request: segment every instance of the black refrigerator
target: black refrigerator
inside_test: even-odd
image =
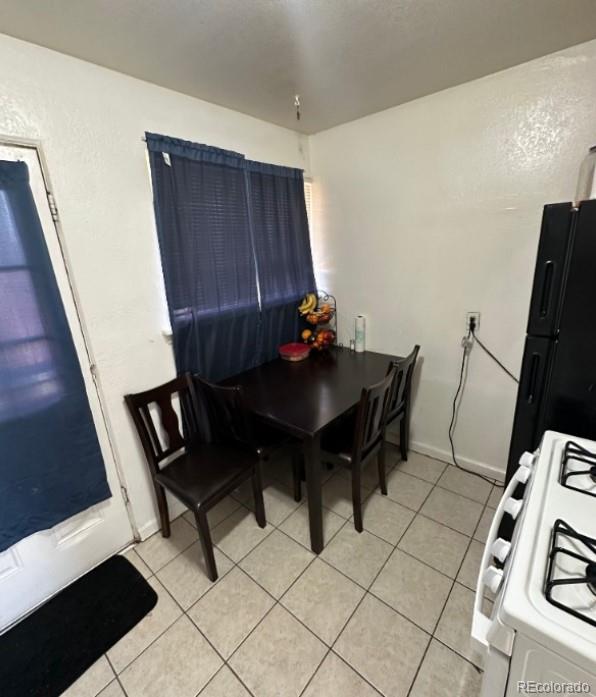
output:
[[[575,209],[571,203],[545,205],[544,210],[529,315],[507,470],[507,482],[515,472],[522,452],[536,448],[545,429],[556,430],[577,436],[596,439],[596,200],[584,201]]]

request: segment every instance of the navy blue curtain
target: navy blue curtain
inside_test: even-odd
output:
[[[25,163],[0,161],[0,348],[0,552],[32,533],[49,528],[96,503],[111,496],[80,367],[29,184],[28,171]]]
[[[316,290],[304,193],[304,183],[302,170],[251,161],[247,161],[249,204],[260,291],[261,304],[260,361],[265,362],[277,356],[279,344],[297,340],[300,329],[300,322],[297,306],[301,298],[307,293]]]
[[[302,171],[247,160],[241,154],[154,134],[146,133],[151,167],[157,228],[178,372],[196,372],[212,380],[223,379],[274,357],[280,344],[296,339],[299,327],[297,308],[298,299],[315,288],[304,196]]]
[[[256,365],[259,308],[253,248],[250,233],[243,156],[235,153],[165,137],[146,134],[151,167],[157,228],[178,372],[192,371],[215,381]]]

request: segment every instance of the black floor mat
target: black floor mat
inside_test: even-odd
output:
[[[0,637],[0,694],[4,697],[57,697],[146,615],[156,605],[157,595],[134,567],[122,556],[115,555],[70,585],[5,634]]]

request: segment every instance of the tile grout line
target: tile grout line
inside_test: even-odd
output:
[[[312,679],[328,655],[332,651],[332,647],[335,643],[345,628],[354,613],[368,593],[376,598],[368,589],[374,584],[374,582],[383,569],[388,560],[391,556],[397,547],[399,543],[417,514],[414,510],[414,515],[412,519],[401,535],[396,544],[390,543],[375,535],[374,536],[392,546],[393,548],[389,555],[377,574],[373,579],[370,584],[368,588],[363,586],[349,577],[340,570],[335,567],[330,563],[320,557],[320,555],[314,555],[310,561],[300,574],[294,580],[282,594],[279,599],[275,598],[269,591],[260,584],[258,580],[254,579],[245,570],[240,567],[240,563],[250,554],[262,544],[271,535],[273,531],[262,540],[243,557],[237,562],[233,562],[234,566],[236,566],[243,572],[252,580],[265,592],[274,600],[274,604],[265,614],[257,624],[247,635],[234,650],[228,659],[223,659],[223,656],[217,652],[224,661],[226,665],[232,669],[230,665],[229,666],[229,661],[245,642],[272,611],[276,605],[279,605],[287,612],[297,621],[311,634],[320,642],[327,647],[327,650],[321,661],[311,676],[311,677],[303,689],[306,690]],[[330,567],[344,576],[348,580],[356,585],[364,591],[363,595],[361,599],[350,616],[342,626],[337,635],[334,641],[331,646],[322,640],[318,635],[290,610],[283,605],[281,601],[282,599],[289,591],[300,579],[306,572],[310,567],[316,560],[317,558],[321,558],[321,561]],[[332,536],[328,540],[327,544],[330,544],[333,539],[345,528],[347,524],[353,525],[353,521],[349,519],[344,519],[344,522]],[[287,536],[291,541],[298,542],[292,538],[284,531],[279,529],[279,525],[283,524],[298,507],[297,507],[292,511],[276,526],[272,524],[272,528],[279,530],[283,534]],[[410,619],[398,612],[402,617],[416,626],[422,631],[428,634],[428,632],[417,625]],[[368,680],[363,676],[352,666],[350,666],[362,679],[369,684]],[[383,601],[380,601],[390,609],[395,612],[397,612],[396,610]],[[343,661],[346,662],[343,658],[334,652],[332,652],[336,655]],[[208,591],[200,597],[204,597],[210,591]],[[189,615],[189,619],[198,627]],[[376,486],[371,492],[371,494],[375,492]],[[427,496],[429,495],[434,487],[434,485],[429,492]],[[327,480],[329,481],[335,474]],[[370,534],[374,534],[368,531],[366,531]],[[200,598],[199,599],[195,602],[199,602]],[[375,689],[374,686],[370,685]]]
[[[236,562],[228,556],[220,546],[214,543],[214,547],[234,564],[239,564],[268,538],[272,533],[276,529],[307,550],[312,551],[311,549],[281,529],[281,525],[303,505],[307,506],[307,501],[305,499],[282,520],[278,524],[268,523],[272,528],[270,532],[252,548]],[[387,496],[385,498],[413,513],[415,518],[418,515],[424,518],[442,526],[458,534],[469,538],[476,539],[472,536],[477,532],[478,524],[475,527],[471,535],[456,529],[421,512],[422,507],[434,489],[437,485],[433,485],[418,510],[409,507]],[[197,538],[159,568],[155,571],[152,569],[136,550],[135,547],[131,547],[152,573],[151,576],[155,576],[161,582],[158,575],[162,570],[176,559],[181,556],[193,545],[199,540],[198,532],[196,528],[185,519],[185,523],[191,527],[197,534]],[[330,508],[323,506],[324,509],[341,518],[344,522],[336,532],[330,537],[325,546],[325,548],[344,526],[346,522],[353,522],[353,515],[349,518],[345,518]],[[243,504],[239,502],[239,506],[232,512],[218,523],[214,528],[216,528],[235,513],[242,507],[249,512],[254,515],[254,512]],[[393,545],[395,544],[371,531],[367,530],[368,533],[388,544]],[[482,504],[469,498],[468,500],[483,506],[479,521],[482,517],[486,508],[491,508],[488,503]],[[367,498],[368,501],[372,495],[385,496],[377,492],[378,485]],[[183,513],[171,522],[184,517]],[[446,491],[443,487],[438,487]],[[154,535],[158,534],[158,530]],[[397,544],[401,541],[401,536],[400,539]]]
[[[436,632],[438,628],[456,583],[460,572],[472,543],[474,539],[473,535],[476,531],[486,508],[490,493],[482,510],[472,534],[469,538],[467,546],[457,571],[455,579],[453,580],[448,594],[443,604],[442,609],[436,622],[431,636],[431,640],[426,647],[411,684],[406,697],[410,697],[411,693],[433,640],[438,641],[452,650],[457,655],[465,660],[479,672],[483,672],[474,663],[435,637]]]
[[[369,585],[365,590],[365,592],[346,621],[341,628],[331,646],[330,651],[342,658],[340,653],[339,655],[333,650],[339,639],[363,602],[365,598],[369,595],[376,599],[376,597],[370,591],[375,582],[385,567],[387,563],[397,548],[397,546],[409,528],[416,516],[415,515],[404,530],[397,543],[394,545],[392,550]],[[357,674],[370,684],[368,680],[351,664],[345,661]],[[302,696],[315,675],[313,674],[304,689],[300,694]],[[434,488],[434,485],[429,491],[423,502],[422,506]],[[432,638],[429,634],[429,643]],[[377,689],[373,684],[373,689]],[[405,618],[410,622],[409,618]],[[394,608],[391,609],[395,612]]]
[[[228,667],[246,689],[252,694],[252,693],[247,687],[229,664],[229,661],[242,645],[278,604],[306,629],[311,634],[328,649],[307,683],[303,689],[301,694],[305,691],[327,656],[332,652],[341,660],[353,670],[368,684],[370,684],[368,680],[363,676],[350,664],[345,661],[341,655],[337,654],[333,649],[339,638],[368,594],[384,605],[404,618],[426,634],[431,637],[424,654],[420,662],[410,689],[414,683],[420,668],[424,660],[427,651],[433,638],[472,665],[478,670],[476,666],[453,649],[434,637],[434,632],[439,623],[445,608],[448,599],[457,580],[443,574],[452,581],[450,592],[435,626],[435,630],[433,630],[433,634],[429,634],[428,631],[420,627],[409,618],[398,611],[373,594],[370,590],[392,556],[417,515],[421,515],[420,510],[432,492],[438,485],[438,480],[432,486],[417,512],[405,506],[403,507],[414,513],[411,522],[406,527],[397,542],[394,544],[369,531],[366,531],[378,539],[394,547],[369,585],[365,587],[352,579],[334,566],[329,562],[318,555],[314,555],[307,565],[291,584],[285,589],[279,599],[274,596],[255,579],[254,579],[239,565],[244,559],[256,549],[276,530],[280,532],[290,540],[298,544],[309,551],[312,551],[300,542],[292,537],[279,527],[302,505],[307,505],[307,501],[304,500],[275,525],[271,523],[272,531],[267,535],[254,547],[236,562],[231,558],[232,567],[220,578],[223,579],[235,566],[246,575],[274,600],[274,603],[257,624],[234,650],[228,659],[225,659],[199,628],[188,613],[193,606],[202,598],[206,596],[215,586],[215,584],[205,591],[186,611],[180,604],[168,589],[164,585],[160,580],[157,574],[175,559],[183,554],[198,540],[198,534],[196,539],[156,571],[153,571],[144,560],[136,551],[136,546],[132,548],[139,557],[152,573],[148,578],[155,577],[156,579],[180,609],[182,614],[162,632],[141,652],[129,663],[125,667],[120,674],[117,674],[110,661],[110,666],[115,676],[125,693],[124,689],[120,681],[120,675],[125,670],[135,661],[167,631],[179,620],[182,615],[186,615],[193,625],[199,632],[216,654],[222,661],[222,665],[203,687],[202,685],[200,692],[202,692],[212,679],[220,672],[224,665]],[[327,644],[312,630],[281,603],[282,598],[286,595],[293,585],[297,583],[318,557],[323,562],[341,574],[346,578],[364,591],[363,595],[351,614],[341,628],[335,639],[331,645]],[[465,536],[469,537],[468,544],[459,567],[458,568],[458,575],[473,540],[473,536],[477,529],[481,518],[488,505],[489,494],[485,503],[480,517],[471,536]],[[217,527],[242,507],[254,514],[246,504],[232,497],[235,502],[238,503],[238,507],[231,512],[220,521],[218,522]],[[338,516],[344,520],[344,522],[333,535],[332,534],[326,544],[326,546],[349,524],[353,525],[353,521],[344,519],[343,516]],[[191,527],[196,532],[198,532],[194,526],[185,518],[185,523]],[[371,494],[377,495],[378,485],[372,489]],[[289,492],[283,482],[275,481],[283,486],[287,493]],[[217,548],[224,557],[229,558],[218,546]],[[396,470],[400,460],[392,467],[391,471]],[[435,568],[420,560],[416,560],[424,564],[430,568]],[[465,498],[478,504],[479,502],[464,496]],[[329,477],[327,481],[338,474],[337,472]],[[390,499],[394,503],[402,506],[404,505]],[[431,483],[423,479],[417,478],[424,482]],[[449,490],[439,486],[442,490],[451,491]],[[174,520],[180,517],[185,517],[183,513]],[[454,531],[460,534],[465,534],[460,531]],[[327,508],[336,515],[338,514]],[[405,552],[409,556],[414,556],[409,554]],[[374,686],[371,687],[377,691]],[[432,521],[441,524],[437,521]],[[449,526],[444,526],[450,529]],[[455,494],[456,492],[449,492]]]
[[[128,694],[123,685],[120,679],[119,675],[114,668],[106,652],[104,655],[109,665],[113,672],[115,680],[120,687],[125,697],[128,697]],[[112,679],[107,685],[103,687],[95,697],[101,694],[101,692],[114,682]]]
[[[404,474],[414,477],[418,480],[432,485],[431,489],[429,495],[437,485],[441,489],[468,499],[480,505],[487,505],[475,499],[470,498],[464,494],[447,489],[439,484],[440,479],[448,467],[454,467],[449,463],[445,463],[442,461],[423,455],[423,457],[427,457],[437,462],[442,462],[445,466],[441,474],[435,482],[431,482],[416,475],[408,472],[401,472]],[[233,492],[228,496],[239,505],[236,508],[221,519],[213,528],[213,530],[220,526],[223,522],[229,518],[241,508],[243,508],[254,514],[254,511],[245,503],[251,498],[249,497],[242,500],[234,497]],[[166,566],[183,553],[193,544],[198,540],[193,540],[193,542],[182,550],[157,570],[155,571],[149,567],[155,576]],[[173,523],[180,518],[184,519],[185,523],[191,527],[197,534],[197,539],[198,539],[198,533],[197,529],[191,522],[186,519],[187,510],[185,510],[169,522]],[[301,505],[306,504],[306,499],[302,499],[300,503],[281,521],[278,524],[268,523],[273,527],[277,528],[285,522]],[[128,548],[135,551],[144,563],[148,566],[147,562],[143,558],[136,550],[138,546],[160,532],[160,530],[158,530],[148,538],[139,543],[134,544]],[[388,499],[418,514],[425,502],[427,497],[425,499],[417,510],[406,505],[387,496]],[[291,498],[291,493],[289,487],[284,482],[273,477],[276,483],[280,485],[285,489],[285,493]],[[370,493],[368,497],[369,499],[371,495],[381,495],[376,492],[380,485],[377,484],[371,488],[367,487]],[[400,461],[399,456],[396,462],[387,473],[388,476],[398,468]],[[330,475],[323,484],[323,486],[333,478],[340,474],[343,470],[338,469],[338,471]],[[351,516],[347,518],[326,506],[322,506],[345,520],[350,520]],[[461,534],[466,534],[456,530],[455,531]],[[425,515],[424,517],[434,520]],[[446,528],[451,526],[445,525]],[[488,497],[490,499],[490,492]],[[449,528],[453,530],[455,528]]]
[[[177,617],[166,627],[132,660],[119,672],[114,669],[106,652],[105,656],[120,683],[120,676],[141,656],[147,652],[149,648],[155,644],[170,628],[184,616],[189,620],[221,660],[225,663],[225,659],[201,630],[171,592],[160,580],[155,572],[152,577],[156,579],[164,590],[181,612],[181,614]],[[232,560],[232,567],[222,576],[218,580],[223,579],[236,565]],[[207,591],[200,597],[203,597],[208,591]],[[215,586],[214,584],[209,590]]]
[[[247,556],[270,536],[274,530],[279,529],[276,525],[270,524],[273,529],[270,533],[237,562],[230,558],[216,545],[218,549],[232,564],[229,570],[217,580],[221,580],[236,567],[273,599],[274,603],[257,624],[234,650],[229,659],[225,659],[188,613],[159,578],[157,574],[173,561],[182,555],[199,540],[198,531],[184,516],[185,511],[169,522],[172,523],[180,518],[196,532],[198,537],[171,559],[155,571],[149,565],[136,550],[138,544],[130,547],[146,566],[151,573],[146,580],[153,578],[158,582],[182,613],[158,634],[137,656],[124,666],[120,672],[116,671],[109,658],[107,652],[103,654],[106,658],[115,678],[126,696],[128,697],[119,677],[170,629],[183,615],[187,618],[214,651],[223,664],[208,682],[226,665],[240,681],[252,696],[252,693],[235,672],[228,662],[240,647],[278,604],[285,610],[314,636],[317,640],[326,645],[315,633],[281,604],[278,599],[263,587],[244,570],[239,565]],[[254,512],[237,499],[232,499],[240,505],[213,527],[217,527],[242,507],[254,515]],[[307,566],[284,592],[284,594],[297,582],[306,570],[319,556],[314,554],[313,557]],[[189,610],[216,586],[217,581],[195,601],[188,609]],[[299,504],[278,524],[280,525],[303,504]],[[329,542],[345,526],[346,520],[343,525],[330,537]],[[298,544],[301,544],[283,531],[279,531]],[[197,694],[203,691],[208,683],[206,683]],[[160,532],[159,530],[154,533],[148,539]],[[114,681],[110,680],[110,684]]]
[[[229,662],[239,649],[264,621],[277,605],[290,614],[292,618],[299,622],[304,628],[326,647],[328,646],[318,635],[299,618],[297,617],[281,603],[281,596],[279,600],[239,565],[252,551],[253,551],[269,537],[273,533],[270,533],[253,548],[237,563],[232,560],[233,566],[232,568],[236,567],[273,599],[274,603],[257,623],[235,648],[226,660],[205,636],[208,642],[228,667],[252,695],[253,694],[244,683],[233,669]],[[306,571],[316,560],[320,556],[313,553],[313,557],[302,571],[283,593],[282,598],[290,589],[302,576]],[[275,526],[272,526],[287,537],[294,542],[299,543],[286,533]],[[183,611],[188,617],[195,627],[204,635],[192,617]],[[202,598],[208,594],[211,589],[215,587],[215,584],[207,591],[193,604],[189,610]],[[348,521],[345,521],[343,525],[331,536],[329,542],[335,537]],[[292,515],[293,511],[287,516]]]
[[[260,584],[258,580],[252,578],[238,563],[233,563],[244,573],[275,601],[272,606],[263,616],[259,621],[242,640],[230,655],[228,659],[224,659],[224,661],[232,671],[236,674],[229,662],[240,648],[264,621],[268,615],[272,612],[274,608],[278,605],[289,614],[295,620],[307,630],[318,641],[326,647],[326,651],[321,661],[317,666],[304,688],[305,690],[327,656],[331,651],[331,646],[321,639],[315,632],[290,610],[281,603],[282,599],[289,591],[300,579],[317,559],[321,559],[321,561],[343,575],[347,579],[363,590],[364,589],[363,598],[366,594],[368,590],[344,574],[319,556],[313,554],[313,558],[309,562],[303,570],[282,594],[279,599],[275,598],[269,591]],[[328,542],[330,543],[333,538],[338,535],[341,530],[351,521],[345,519],[344,522],[336,532],[330,537]],[[283,531],[279,529],[279,531],[291,540],[297,542]],[[368,684],[368,682],[354,667],[349,666],[363,678]],[[345,623],[340,630],[338,635],[342,633]],[[266,538],[252,549],[256,549]],[[189,615],[189,619],[198,627]],[[248,556],[249,552],[241,561]],[[202,597],[210,591],[207,591]],[[218,651],[218,655],[222,655]]]
[[[425,629],[416,624],[412,619],[403,614],[381,599],[379,598],[370,590],[379,576],[382,572],[391,557],[398,548],[402,551],[398,546],[416,517],[416,515],[423,515],[420,511],[431,494],[434,489],[438,486],[438,480],[433,485],[422,503],[418,511],[412,519],[400,537],[398,541],[394,546],[394,548],[367,589],[363,597],[354,610],[352,614],[342,628],[332,646],[332,651],[335,644],[345,629],[347,625],[365,598],[367,594],[380,601],[384,605],[404,618],[426,634],[429,635],[430,639],[426,647],[422,657],[419,663],[415,674],[409,689],[408,696],[414,684],[429,647],[433,639],[437,640],[434,635],[444,611],[446,605],[451,594],[453,588],[457,580],[456,580],[472,542],[474,540],[473,535],[475,533],[484,512],[488,505],[488,500],[490,497],[490,492],[484,505],[473,532],[472,535],[467,535],[459,531],[454,531],[468,538],[468,543],[457,571],[454,580],[444,574],[451,582],[451,587],[435,625],[431,634]],[[470,661],[466,658],[462,656],[462,658],[472,665],[477,670],[479,669]],[[461,655],[450,647],[446,647],[458,655]],[[437,521],[432,521],[440,524],[444,524]],[[354,669],[354,667],[349,664],[348,665]],[[438,488],[444,489],[442,486]],[[471,501],[468,497],[464,497]],[[444,526],[450,529],[449,526]],[[435,568],[427,565],[430,568]],[[443,473],[446,469],[444,467]],[[426,518],[428,516],[422,516]]]
[[[135,552],[139,557],[143,563],[147,566],[152,573],[151,575],[155,576],[159,579],[158,575],[163,569],[180,556],[184,554],[189,548],[199,540],[198,530],[191,522],[187,520],[185,516],[188,511],[184,511],[169,522],[172,523],[179,519],[184,519],[185,524],[189,525],[192,529],[197,535],[196,539],[177,553],[175,556],[170,559],[157,570],[153,570],[143,558],[139,553],[136,548],[143,543],[138,543],[128,548]],[[254,511],[253,511],[246,505],[246,501],[242,501],[234,497],[233,493],[228,496],[239,505],[237,507],[218,522],[217,525],[213,526],[213,531],[222,524],[233,515],[241,508],[243,508],[248,511],[254,515]],[[305,497],[292,511],[277,524],[269,523],[273,528],[278,529],[286,535],[285,531],[281,530],[280,527],[301,505],[308,505]],[[386,498],[399,505],[400,505],[418,515],[428,496],[424,500],[418,510],[409,507],[399,502],[394,500],[387,496]],[[332,509],[326,506],[322,507],[329,511],[330,511],[339,517],[345,520],[350,520],[353,516],[346,518]],[[374,495],[381,495],[376,493],[379,486],[378,484],[370,490],[369,488],[370,493],[367,499]],[[290,498],[291,496],[289,488],[282,482],[278,480],[275,481],[284,487],[286,495],[287,493]],[[392,472],[398,467],[400,461],[399,459],[393,466],[388,474],[388,475]],[[341,470],[334,473],[327,479],[326,483],[339,474]],[[252,549],[237,562],[232,561],[235,563],[239,563],[245,559],[253,550]],[[228,558],[230,558],[218,545],[214,543],[215,547]],[[409,475],[415,477],[420,480],[430,484],[431,482],[418,477],[415,475]],[[454,529],[447,525],[444,526],[461,534],[466,534]],[[268,535],[256,545],[254,549],[262,543],[270,535]],[[152,537],[160,532],[158,529],[157,531],[144,541],[145,542]],[[432,487],[428,494],[430,494],[436,485],[436,482]],[[426,516],[423,516],[428,519],[433,520],[433,522],[440,522]],[[339,533],[339,528],[333,535],[334,538],[338,531]],[[297,540],[293,540],[301,544],[303,544]],[[302,546],[304,547],[310,550],[311,549],[303,545]],[[386,540],[385,541],[389,544],[393,544]],[[447,467],[449,463],[445,463]],[[435,460],[438,462],[443,462],[441,461]],[[477,504],[481,502],[476,501]],[[329,541],[330,542],[332,538],[330,538]],[[452,493],[457,493],[455,492],[449,492]],[[385,538],[378,538],[381,539]]]
[[[199,632],[222,661],[234,672],[228,662],[240,647],[269,614],[278,603],[285,610],[289,612],[269,591],[263,587],[254,579],[239,565],[248,555],[268,538],[272,534],[273,530],[270,533],[237,562],[229,557],[218,547],[218,551],[231,561],[232,565],[230,569],[222,576],[218,580],[222,579],[230,573],[235,566],[252,581],[256,583],[265,592],[274,600],[274,603],[257,624],[234,650],[227,660],[216,648],[184,608],[180,604],[166,586],[162,583],[157,574],[172,561],[181,555],[197,542],[198,538],[180,552],[165,564],[157,571],[154,572],[144,560],[138,555],[152,573],[147,579],[154,577],[157,580],[180,610],[182,614],[178,617],[152,640],[150,644],[146,647],[118,673],[113,668],[110,664],[117,679],[119,679],[119,676],[142,655],[162,636],[184,615],[190,620],[193,625]],[[284,592],[284,594],[296,583],[309,566],[318,558],[318,555],[313,555],[313,558],[307,566]],[[290,614],[318,640],[322,641],[315,633],[300,620],[291,613]],[[189,610],[215,587],[216,582],[192,604],[188,609]],[[239,502],[240,504],[236,510],[225,517],[228,518],[241,507],[246,508],[251,514],[255,514],[243,504]],[[345,521],[343,525],[331,536],[329,542],[343,528],[348,521]],[[301,544],[289,536],[283,530],[279,531],[298,544]],[[300,506],[297,506],[283,521],[279,523],[280,525]],[[197,532],[196,528],[185,519],[185,523],[189,525]],[[182,514],[173,520],[177,520],[185,515]],[[271,523],[272,529],[278,529],[278,528]],[[217,524],[223,523],[225,518]],[[153,534],[158,534],[158,530]],[[105,654],[107,659],[107,653]]]

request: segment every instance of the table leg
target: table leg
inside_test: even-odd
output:
[[[321,552],[324,546],[323,533],[322,500],[321,471],[320,448],[320,435],[315,436],[304,439],[304,454],[309,514],[309,521],[311,545],[312,551],[317,554]]]

